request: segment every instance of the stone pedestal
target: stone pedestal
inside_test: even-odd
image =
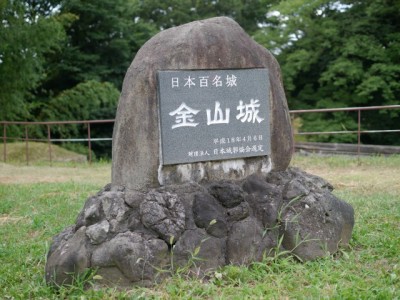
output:
[[[190,183],[147,189],[142,192],[128,190],[121,186],[107,186],[95,196],[89,198],[77,219],[76,225],[68,228],[54,238],[48,257],[46,268],[46,281],[58,285],[71,283],[74,276],[89,268],[96,269],[103,279],[99,282],[106,285],[115,284],[128,287],[134,284],[147,285],[156,282],[164,273],[159,271],[172,271],[171,256],[175,267],[189,265],[198,275],[228,264],[247,265],[260,260],[265,256],[273,256],[280,251],[287,251],[302,261],[315,259],[337,251],[338,247],[348,245],[354,223],[353,207],[332,195],[332,186],[321,178],[305,173],[297,168],[279,172],[270,172],[265,178],[254,174],[240,181],[225,180],[202,183]],[[193,254],[197,259],[196,264],[190,265]],[[282,244],[277,243],[282,237]]]

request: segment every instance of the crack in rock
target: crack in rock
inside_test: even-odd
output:
[[[140,214],[142,222],[147,228],[156,232],[158,236],[169,243],[172,236],[175,241],[182,235],[185,228],[185,210],[181,201],[177,195],[168,192],[166,193],[160,193],[153,190],[148,193],[140,206]]]

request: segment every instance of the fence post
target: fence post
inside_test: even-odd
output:
[[[26,125],[25,128],[25,133],[26,149],[26,162],[28,166],[29,164],[29,147],[28,142],[29,144],[28,140],[29,136],[28,135],[28,125]]]
[[[50,126],[51,125],[47,124],[47,134],[48,140],[49,154],[50,166],[52,166],[52,156],[51,141],[51,137]]]
[[[88,129],[88,139],[89,155],[89,164],[91,164],[92,157],[91,156],[91,136],[90,127],[90,123],[87,123]]]
[[[361,111],[362,110],[358,109],[358,129],[357,133],[358,137],[357,150],[357,154],[359,160],[360,158],[360,152],[361,136]]]
[[[7,159],[7,148],[6,150],[7,144],[6,146],[7,141],[7,137],[6,134],[7,136],[6,126],[8,125],[4,124],[3,133],[3,149],[4,163],[6,163]]]
[[[297,116],[293,113],[294,114],[288,114],[290,115],[291,123],[292,135],[293,141],[292,150],[292,154],[294,154],[296,150],[295,132],[296,129],[294,125],[295,116]]]

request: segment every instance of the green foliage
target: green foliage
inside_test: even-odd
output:
[[[119,95],[119,91],[115,88],[113,84],[106,82],[99,82],[92,80],[89,81],[80,83],[72,88],[64,91],[54,98],[51,99],[47,107],[42,110],[41,118],[49,120],[78,120],[101,119],[114,118]]]
[[[3,23],[0,29],[0,120],[63,120],[81,117],[93,119],[108,115],[107,111],[82,109],[82,83],[87,90],[99,88],[86,86],[88,82],[107,82],[120,90],[125,72],[139,48],[158,31],[195,20],[218,16],[227,16],[233,18],[252,36],[276,55],[282,67],[284,84],[291,109],[323,108],[398,104],[400,96],[400,24],[397,20],[400,9],[400,2],[395,0],[367,0],[363,1],[343,0],[282,0],[229,0],[225,1],[173,0],[164,1],[144,0],[25,0],[21,1],[0,0],[0,15]],[[356,116],[350,114],[316,114],[303,118],[301,131],[336,131],[344,128],[355,129]],[[376,114],[362,113],[362,129],[398,129],[400,114],[396,111],[384,111]],[[363,143],[388,144],[400,144],[399,135],[362,135]],[[353,142],[356,136],[326,136],[310,139],[322,141]],[[10,132],[19,130],[10,127]],[[46,132],[36,132],[37,136]]]
[[[324,0],[312,1],[298,0],[296,1],[282,1],[271,10],[276,12],[271,15],[272,25],[262,29],[256,34],[255,38],[275,51],[281,64],[289,103],[291,109],[323,108],[398,104],[400,97],[400,24],[396,20],[400,7],[400,1],[334,1]],[[310,122],[304,122],[303,131],[316,131],[316,127],[326,130],[335,130],[339,127],[353,127],[357,118],[348,116],[327,114],[323,116],[309,116]],[[395,126],[400,122],[399,114],[393,114],[390,119],[375,117],[362,119],[363,129],[376,129],[381,122],[385,122],[388,129],[399,129]],[[400,144],[400,138],[376,136],[363,136],[364,142],[388,144]],[[326,136],[318,139],[322,141],[351,141],[355,138],[331,137]]]
[[[32,13],[32,4],[30,1],[22,2],[24,1],[1,0],[0,5],[0,17],[2,24],[0,27],[0,75],[0,120],[26,120],[30,115],[27,98],[31,96],[32,90],[36,88],[42,80],[46,79],[45,64],[45,57],[58,49],[61,41],[65,39],[65,35],[61,25],[55,16],[51,15],[46,16]]]
[[[41,115],[41,119],[46,120],[94,120],[113,119],[115,116],[117,104],[119,96],[119,91],[110,82],[99,82],[91,80],[86,82],[80,83],[74,87],[61,93],[56,97],[50,100],[46,108],[42,109]],[[88,134],[88,130],[86,126],[79,124],[74,125],[61,125],[52,127],[52,136],[63,138],[86,138]],[[111,122],[106,124],[91,124],[91,136],[98,138],[111,138],[113,127]],[[92,148],[97,157],[105,157],[109,158],[111,153],[111,141],[97,141],[92,143]],[[67,148],[73,150],[70,144]]]
[[[61,3],[60,13],[75,16],[75,20],[65,27],[68,38],[61,52],[51,58],[52,78],[45,84],[43,88],[57,94],[63,90],[72,88],[79,83],[91,80],[111,82],[115,87],[120,88],[126,71],[135,54],[144,42],[148,40],[156,31],[153,26],[133,18],[137,5],[136,1],[114,0],[66,0]]]
[[[137,14],[139,18],[156,25],[160,29],[165,29],[193,21],[203,19],[220,16],[226,16],[235,19],[250,35],[258,29],[259,24],[265,22],[265,16],[274,0],[232,0],[222,1],[200,0],[177,0],[161,1],[144,0],[139,2]]]

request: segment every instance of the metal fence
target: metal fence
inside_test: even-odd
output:
[[[87,142],[88,148],[88,159],[90,164],[92,161],[92,141],[112,141],[112,137],[106,138],[100,138],[92,137],[91,132],[91,124],[99,124],[114,123],[115,119],[109,119],[107,120],[93,120],[71,121],[61,121],[39,122],[22,122],[4,121],[0,121],[0,124],[3,128],[3,134],[2,138],[3,144],[3,159],[5,163],[7,160],[7,141],[25,141],[25,149],[26,163],[29,164],[29,142],[47,142],[48,146],[48,155],[50,164],[52,164],[53,159],[52,156],[52,143],[59,142]],[[52,138],[51,131],[51,126],[62,125],[73,125],[75,124],[80,124],[87,127],[87,136],[83,138],[64,139],[62,138]],[[29,136],[29,127],[37,126],[40,125],[45,125],[47,128],[47,138],[33,138]],[[16,137],[7,135],[7,127],[13,125],[20,126],[24,127],[24,137]]]
[[[0,121],[0,124],[3,128],[3,134],[2,138],[3,144],[3,161],[7,163],[7,143],[10,141],[25,141],[25,149],[26,163],[29,164],[29,142],[46,142],[48,145],[48,159],[51,165],[53,160],[52,155],[52,143],[61,142],[87,142],[88,150],[88,159],[90,163],[92,160],[92,142],[97,141],[111,141],[113,137],[103,138],[93,137],[91,133],[91,125],[96,124],[114,123],[114,119],[110,119],[106,120],[94,120],[72,121],[31,122]],[[317,113],[346,112],[357,112],[357,130],[326,131],[314,132],[296,132],[295,135],[320,135],[351,134],[357,134],[357,154],[360,155],[361,141],[361,134],[382,133],[400,133],[400,129],[370,130],[362,130],[361,117],[362,111],[400,109],[400,105],[388,105],[386,106],[356,107],[344,108],[319,109],[299,110],[291,110],[290,113],[291,117],[293,118],[300,114]],[[87,127],[87,136],[82,138],[65,139],[61,138],[52,138],[51,130],[52,126],[56,126],[60,125],[65,126],[74,124],[80,124]],[[47,138],[34,138],[29,135],[29,127],[36,126],[41,125],[47,127]],[[9,136],[7,133],[7,127],[12,125],[24,127],[24,136],[22,137]]]
[[[380,106],[358,107],[340,108],[320,109],[298,110],[291,110],[290,113],[293,119],[296,115],[312,113],[317,113],[340,112],[357,112],[357,130],[345,130],[337,131],[303,132],[298,132],[294,134],[298,135],[324,135],[347,134],[357,134],[357,155],[360,156],[361,140],[361,134],[384,133],[400,133],[400,129],[371,130],[362,130],[361,123],[361,115],[362,111],[383,110],[400,109],[400,105],[387,105],[385,106]]]

